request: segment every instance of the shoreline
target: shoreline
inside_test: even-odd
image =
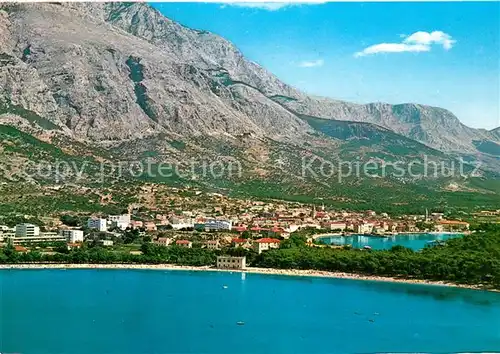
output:
[[[391,283],[416,284],[449,287],[496,292],[500,290],[486,288],[476,285],[459,284],[442,281],[434,281],[418,279],[414,279],[365,275],[350,273],[315,270],[282,269],[249,267],[242,269],[221,269],[210,266],[203,266],[199,267],[193,266],[185,266],[170,264],[62,264],[50,264],[35,263],[31,264],[0,264],[0,270],[6,270],[13,269],[17,270],[28,269],[90,269],[143,270],[169,270],[192,271],[219,272],[233,272],[255,274],[260,274],[290,276],[303,276],[355,280],[371,281]]]
[[[392,234],[370,234],[348,233],[344,234],[340,233],[324,233],[312,235],[312,239],[331,237],[341,237],[362,236],[380,238],[387,238],[397,236],[406,236],[423,234],[438,235],[466,235],[470,233],[464,232],[444,232],[431,231],[429,232],[400,232]]]

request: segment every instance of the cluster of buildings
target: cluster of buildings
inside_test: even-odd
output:
[[[422,215],[408,215],[392,218],[386,213],[377,213],[371,210],[356,212],[333,210],[291,202],[277,201],[265,202],[261,201],[233,199],[214,193],[192,192],[190,196],[182,196],[179,190],[174,199],[163,200],[164,205],[168,202],[176,205],[170,208],[164,207],[164,211],[150,207],[145,211],[130,209],[130,213],[115,215],[90,217],[83,226],[83,230],[56,225],[47,232],[41,232],[38,226],[31,224],[20,224],[13,228],[0,225],[0,240],[11,239],[14,244],[62,241],[74,244],[84,242],[84,232],[100,232],[119,237],[129,230],[138,229],[142,235],[149,235],[155,244],[166,247],[175,244],[180,247],[192,248],[194,240],[198,242],[200,236],[204,247],[215,250],[227,246],[246,248],[261,253],[267,250],[280,247],[280,240],[288,238],[290,234],[305,228],[319,230],[315,233],[328,233],[384,235],[405,232],[452,231],[466,231],[469,227],[469,223],[458,220],[446,220],[442,213],[426,213]],[[112,237],[99,237],[98,241],[107,246],[113,245]],[[198,239],[191,237],[198,231]],[[500,211],[494,211],[489,213],[500,213]]]
[[[15,245],[26,243],[60,242],[66,242],[72,244],[84,242],[84,233],[82,230],[66,228],[62,228],[56,232],[41,232],[39,226],[28,223],[17,224],[14,228],[9,228],[3,225],[0,229],[0,242],[10,241]]]

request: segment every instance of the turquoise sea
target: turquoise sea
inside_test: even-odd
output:
[[[438,233],[421,233],[417,234],[401,234],[388,237],[376,236],[355,235],[345,236],[327,236],[319,238],[326,244],[345,245],[351,245],[355,248],[362,248],[365,246],[369,246],[373,249],[383,250],[392,248],[394,246],[399,245],[416,250],[420,250],[433,241],[445,241],[452,238],[460,237],[464,234]]]
[[[99,353],[336,353],[427,352],[439,353],[500,351],[500,294],[480,291],[433,286],[305,277],[293,277],[235,273],[147,270],[0,270],[0,352],[30,354],[80,353],[84,354]]]

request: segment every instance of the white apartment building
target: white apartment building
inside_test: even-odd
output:
[[[130,226],[131,223],[131,219],[130,214],[124,214],[120,215],[109,215],[107,219],[109,223],[110,223],[112,227],[117,227],[123,230]]]
[[[204,226],[205,230],[209,231],[230,230],[232,229],[232,223],[231,221],[223,220],[210,219],[205,222]]]
[[[64,237],[68,242],[72,243],[83,242],[84,240],[84,234],[82,230],[62,229],[59,232],[60,236]]]
[[[94,229],[103,232],[103,231],[107,231],[107,223],[106,219],[97,218],[95,219],[90,219],[88,220],[87,225],[89,229]]]
[[[169,221],[173,229],[177,230],[185,228],[194,228],[194,223],[192,219],[190,218],[184,218],[172,217]]]
[[[4,238],[10,238],[13,244],[15,245],[19,245],[25,243],[30,243],[53,242],[62,242],[66,241],[66,239],[60,235],[54,232],[44,232],[46,233],[41,233],[40,232],[38,236],[25,236],[27,237],[21,236],[9,237],[5,237],[5,234],[3,234]]]
[[[38,226],[32,224],[24,223],[16,225],[15,232],[16,237],[36,237],[40,235],[40,230]]]
[[[226,269],[242,269],[246,268],[246,257],[221,256],[217,256],[217,268]]]

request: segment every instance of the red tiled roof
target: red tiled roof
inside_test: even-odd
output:
[[[245,226],[236,226],[232,228],[233,230],[241,232],[242,231],[246,231],[247,229],[247,227]]]
[[[191,242],[187,240],[178,240],[177,239],[176,244],[188,244]]]
[[[232,239],[232,242],[235,243],[243,243],[247,242],[247,240],[240,238],[236,238]]]
[[[28,249],[22,246],[16,245],[17,246],[13,246],[15,247],[15,251],[22,252],[27,251]]]
[[[257,240],[254,242],[263,243],[280,243],[280,240],[271,238],[262,238]]]

